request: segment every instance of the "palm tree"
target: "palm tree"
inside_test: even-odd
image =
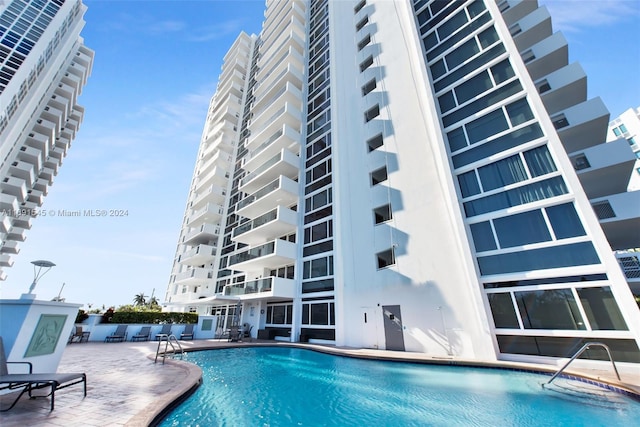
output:
[[[145,293],[136,294],[133,300],[134,301],[134,305],[139,306],[144,306],[146,303],[146,299],[147,297],[143,294]]]
[[[159,304],[159,300],[155,297],[153,296],[149,299],[148,304],[150,306],[158,306]]]

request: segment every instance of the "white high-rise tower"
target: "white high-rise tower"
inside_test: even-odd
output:
[[[86,8],[80,0],[12,0],[0,2],[0,177],[0,233],[2,240],[0,247],[0,279],[4,280],[6,275],[3,269],[13,264],[12,255],[19,253],[19,242],[25,241],[25,232],[29,229],[77,132],[85,111],[76,101],[91,71],[94,53],[84,45],[79,34],[84,25],[83,16]]]
[[[251,329],[253,337],[316,342],[346,346],[423,352],[436,356],[453,355],[473,359],[551,360],[572,355],[583,343],[596,340],[607,344],[618,361],[640,363],[640,314],[611,248],[625,235],[605,235],[590,199],[617,192],[634,157],[628,146],[604,144],[609,115],[600,99],[586,99],[586,77],[578,64],[568,64],[567,43],[560,33],[553,33],[548,12],[532,0],[388,1],[272,1],[268,1],[261,36],[241,35],[227,54],[205,126],[173,270],[165,299],[168,307],[217,315],[219,332],[237,324]],[[578,159],[598,145],[598,156],[590,171],[576,171]],[[592,170],[612,174],[611,180],[593,180]],[[604,355],[593,350],[587,357],[599,360]]]

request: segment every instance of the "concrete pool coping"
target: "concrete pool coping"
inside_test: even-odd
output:
[[[56,409],[50,413],[48,399],[31,400],[23,396],[17,405],[11,411],[0,414],[0,424],[4,427],[43,426],[149,426],[174,402],[189,392],[200,383],[202,376],[200,368],[187,362],[167,359],[165,364],[153,362],[158,343],[154,342],[97,343],[92,342],[67,345],[58,372],[87,372],[88,392],[86,399],[82,397],[81,387],[75,386],[56,392]],[[500,368],[548,373],[556,372],[557,367],[546,365],[536,365],[513,362],[484,362],[455,358],[432,357],[422,353],[346,348],[316,344],[253,340],[249,342],[230,343],[225,340],[180,341],[186,351],[254,346],[281,346],[310,349],[336,355],[379,360]],[[622,381],[616,381],[612,370],[567,369],[567,374],[604,384],[640,397],[640,373],[618,365]],[[5,395],[0,400],[3,408],[7,406]]]

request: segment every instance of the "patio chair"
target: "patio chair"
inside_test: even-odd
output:
[[[180,337],[181,341],[182,340],[186,338],[194,339],[194,324],[187,324],[183,332]]]
[[[150,338],[150,333],[151,327],[149,326],[143,326],[138,334],[132,336],[131,340],[132,342],[137,341],[148,341]]]
[[[160,332],[155,335],[155,340],[158,341],[159,341],[161,337],[165,335],[167,336],[171,335],[171,332],[172,324],[163,324],[161,329]]]
[[[251,336],[251,331],[253,327],[253,325],[251,325],[245,324],[244,328],[243,329],[243,337],[246,338],[250,338]]]
[[[127,325],[118,325],[115,332],[105,338],[105,342],[122,342],[126,340],[127,335],[126,328],[127,330]]]
[[[75,326],[74,330],[70,337],[69,338],[68,343],[77,343],[88,342],[89,337],[91,332],[87,331],[83,331],[83,327],[81,326]]]
[[[4,409],[0,409],[0,412],[6,412],[13,408],[25,392],[31,398],[46,397],[51,396],[50,406],[50,410],[53,411],[55,402],[55,391],[77,384],[83,383],[84,387],[84,396],[87,396],[86,377],[86,373],[32,373],[32,364],[29,362],[7,362],[3,344],[2,337],[0,337],[0,390],[21,390],[18,395],[9,407]],[[7,365],[8,363],[29,365],[29,373],[19,374],[9,374]],[[46,395],[32,395],[32,391],[45,388],[50,387],[50,393]]]
[[[240,328],[236,325],[230,327],[228,342],[236,342],[240,340]]]

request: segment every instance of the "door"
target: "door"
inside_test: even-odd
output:
[[[361,341],[360,346],[363,348],[369,348],[378,349],[377,325],[376,327],[375,309],[372,307],[362,307],[360,317],[361,315],[362,328]]]
[[[390,305],[388,306],[382,306],[385,335],[386,344],[385,348],[388,350],[405,351],[401,313],[400,305]]]

